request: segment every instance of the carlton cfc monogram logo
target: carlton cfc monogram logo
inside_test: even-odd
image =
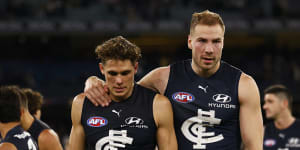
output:
[[[120,130],[122,131],[116,130],[109,130],[109,135],[98,140],[95,146],[95,150],[118,150],[119,148],[123,149],[126,148],[126,144],[132,144],[134,139],[130,137],[127,136],[127,130]]]
[[[198,109],[198,116],[195,116],[188,119],[182,124],[181,130],[184,136],[190,141],[194,143],[193,148],[194,149],[206,149],[206,144],[217,142],[223,140],[224,138],[222,134],[216,135],[215,136],[215,132],[208,132],[206,131],[206,127],[212,127],[221,123],[221,119],[215,118],[215,111],[213,110],[207,111],[203,111],[200,109]]]

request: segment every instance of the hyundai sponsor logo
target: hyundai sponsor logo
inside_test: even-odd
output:
[[[125,127],[136,128],[140,128],[147,129],[149,128],[148,125],[144,124],[144,120],[138,117],[129,117],[125,119],[125,124],[123,124],[122,123],[121,128]]]
[[[231,109],[235,109],[236,107],[236,105],[232,104],[230,104],[231,100],[232,100],[231,97],[225,94],[217,94],[213,95],[212,99],[216,102],[218,103],[208,103],[209,108],[210,107],[219,108]]]
[[[286,147],[295,148],[300,148],[300,139],[297,137],[292,137],[288,140],[288,144],[287,142]]]
[[[129,125],[134,124],[138,125],[139,124],[143,124],[144,122],[141,118],[135,117],[130,117],[126,119],[125,122],[125,123]]]
[[[219,103],[229,103],[231,101],[231,97],[225,94],[216,94],[213,96],[213,100]]]

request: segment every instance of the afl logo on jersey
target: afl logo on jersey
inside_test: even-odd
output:
[[[177,92],[172,95],[172,99],[178,102],[185,103],[189,103],[194,101],[195,97],[191,94],[187,92]]]
[[[217,94],[213,96],[213,100],[219,103],[229,103],[231,101],[231,97],[225,94]]]
[[[264,145],[267,147],[271,147],[275,145],[276,143],[277,142],[273,139],[267,139],[264,141]]]
[[[103,117],[95,116],[91,117],[87,120],[87,125],[91,127],[100,127],[104,126],[108,124],[108,120]]]

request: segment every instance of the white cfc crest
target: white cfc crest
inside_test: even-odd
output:
[[[214,110],[206,111],[202,111],[202,109],[198,109],[198,116],[195,116],[188,119],[182,124],[181,130],[183,134],[187,139],[195,144],[193,145],[193,149],[206,149],[206,145],[205,144],[217,142],[223,140],[224,138],[222,134],[220,134],[216,136],[214,132],[206,132],[206,127],[204,126],[212,126],[216,124],[220,124],[221,123],[221,119],[215,118],[215,112]]]
[[[109,130],[109,136],[101,138],[101,139],[97,141],[95,148],[97,150],[118,150],[118,148],[124,148],[127,146],[124,144],[132,144],[133,140],[133,138],[129,137],[127,137],[127,130],[123,130],[119,131],[115,130]]]

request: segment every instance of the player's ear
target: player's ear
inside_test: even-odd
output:
[[[22,118],[24,116],[25,112],[25,108],[24,107],[20,107],[20,118]]]
[[[104,74],[104,70],[103,65],[102,63],[99,63],[99,67],[102,74]]]
[[[191,42],[192,44],[191,35],[190,33],[188,36],[188,43],[187,41],[188,45],[188,48],[191,49],[192,49],[192,45]]]
[[[41,110],[39,108],[39,111],[38,109],[34,115],[37,119],[40,119],[41,117]]]
[[[136,75],[138,68],[138,62],[136,62],[134,66],[135,72],[134,72]]]
[[[288,102],[288,100],[286,99],[283,100],[283,104],[285,107],[289,107]]]

